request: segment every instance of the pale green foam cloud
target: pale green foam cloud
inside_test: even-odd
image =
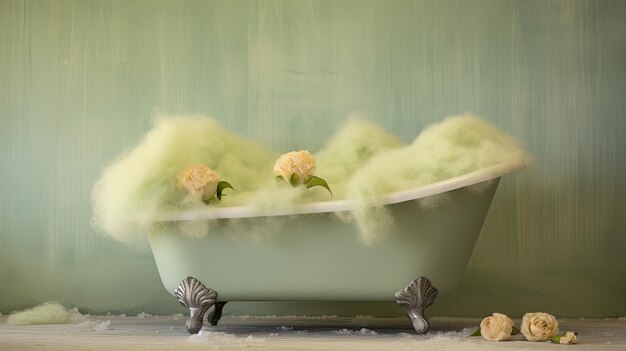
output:
[[[131,242],[140,238],[145,228],[136,220],[138,216],[168,210],[183,210],[195,207],[230,206],[251,206],[269,212],[290,209],[299,203],[330,200],[330,194],[320,187],[309,189],[291,187],[275,179],[272,169],[278,154],[253,141],[226,131],[212,118],[195,115],[191,116],[173,116],[159,119],[141,143],[105,169],[93,192],[95,226],[120,241]],[[394,220],[380,205],[383,196],[391,192],[416,187],[460,175],[505,161],[517,159],[527,162],[531,159],[516,139],[480,118],[470,115],[462,115],[449,118],[428,127],[408,146],[379,127],[355,116],[351,117],[316,155],[317,163],[316,175],[325,179],[333,190],[333,199],[356,198],[360,204],[351,215],[361,234],[361,241],[369,245],[381,239],[382,229]],[[177,184],[178,174],[192,163],[204,163],[221,174],[223,180],[230,182],[238,191],[228,190],[222,201],[209,204],[184,202],[185,193]],[[214,223],[210,221],[180,224],[180,233],[202,238]],[[423,207],[434,208],[445,199],[438,201],[424,201]]]
[[[468,114],[446,118],[443,122],[431,125],[424,129],[410,145],[379,154],[358,170],[348,183],[348,197],[362,198],[379,197],[388,193],[411,188],[447,179],[497,164],[505,161],[518,160],[528,162],[532,159],[526,152],[518,140],[481,118]]]
[[[396,148],[375,156],[367,164],[360,168],[347,183],[347,197],[360,199],[360,206],[352,212],[359,226],[362,241],[369,245],[382,238],[380,225],[390,218],[379,205],[383,196],[392,192],[408,189],[444,180],[507,161],[520,160],[527,163],[533,159],[524,150],[520,142],[495,126],[476,116],[468,114],[446,118],[444,121],[429,126],[419,134],[412,144],[401,148]],[[421,205],[432,209],[440,204],[445,203],[446,199],[440,196],[432,199],[422,199]]]
[[[6,324],[13,325],[29,325],[52,324],[61,324],[76,323],[81,321],[84,319],[82,314],[75,310],[68,310],[59,303],[51,301],[32,308],[17,312],[12,313],[6,320]]]
[[[139,215],[167,210],[174,210],[205,205],[191,203],[183,201],[186,194],[178,185],[178,175],[188,166],[195,163],[204,163],[221,174],[221,179],[229,182],[237,191],[226,190],[221,206],[227,206],[239,203],[237,199],[257,189],[264,183],[273,182],[272,166],[277,155],[257,142],[239,136],[223,129],[215,119],[198,115],[190,116],[171,116],[157,119],[154,127],[137,146],[114,162],[104,170],[100,179],[94,186],[93,196],[94,215],[92,221],[95,227],[123,242],[132,243],[142,235],[145,228],[136,220]]]
[[[371,158],[389,150],[404,146],[404,143],[378,126],[371,123],[353,114],[331,138],[325,146],[315,155],[317,160],[317,175],[325,179],[332,187],[334,198],[340,199],[345,197],[346,185],[353,175],[357,171],[369,162]]]

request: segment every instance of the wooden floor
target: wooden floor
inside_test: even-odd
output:
[[[185,350],[208,349],[231,350],[253,349],[268,350],[441,350],[562,350],[573,346],[577,350],[626,350],[626,318],[597,320],[566,319],[560,321],[561,330],[578,331],[579,345],[558,345],[547,342],[527,342],[519,334],[514,341],[500,342],[488,342],[479,337],[467,337],[479,325],[480,319],[431,318],[432,329],[427,335],[417,335],[411,331],[408,319],[361,317],[357,318],[273,317],[225,316],[217,327],[205,327],[200,335],[190,336],[185,329],[183,316],[143,316],[136,317],[112,316],[88,316],[82,323],[69,325],[14,326],[5,324],[6,316],[0,316],[0,350]]]

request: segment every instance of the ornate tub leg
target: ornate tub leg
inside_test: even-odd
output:
[[[224,306],[227,302],[228,301],[224,301],[220,302],[216,302],[214,305],[214,308],[210,310],[207,319],[210,323],[211,325],[216,326],[222,316],[222,311]]]
[[[396,302],[404,309],[410,318],[416,332],[422,334],[428,332],[429,328],[429,324],[424,315],[424,310],[432,304],[437,296],[438,291],[427,278],[419,277],[411,282],[405,289],[398,291],[395,295]]]
[[[192,277],[188,277],[183,280],[175,291],[175,295],[180,303],[190,311],[190,316],[186,323],[186,327],[189,333],[196,334],[202,329],[204,315],[212,305],[216,304],[217,294],[214,290],[207,288],[198,280]]]

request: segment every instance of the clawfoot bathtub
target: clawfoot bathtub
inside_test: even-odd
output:
[[[339,219],[335,213],[349,211],[357,205],[351,199],[305,204],[288,213],[261,213],[250,207],[219,208],[160,214],[158,225],[153,226],[148,236],[161,279],[166,289],[191,311],[186,327],[191,334],[201,330],[204,316],[208,311],[208,320],[215,325],[221,315],[221,309],[227,301],[395,301],[406,311],[418,333],[426,333],[429,327],[423,310],[432,304],[437,294],[446,294],[456,288],[466,267],[501,177],[526,167],[521,161],[503,163],[433,184],[390,194],[385,199],[385,205],[394,218],[381,241],[369,246],[360,243],[356,225]],[[208,234],[200,239],[176,233],[181,223],[208,223]],[[247,236],[245,228],[252,228],[256,220],[276,230],[257,237]],[[424,205],[427,201],[445,193],[445,200],[433,209]]]

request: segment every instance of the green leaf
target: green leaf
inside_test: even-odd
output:
[[[296,186],[298,185],[299,181],[299,177],[297,173],[292,173],[290,177],[290,184],[295,187]]]
[[[560,344],[560,342],[561,336],[559,335],[555,336],[554,336],[549,339],[553,342],[552,343]]]
[[[512,331],[511,335],[516,335],[520,333],[520,330],[514,326],[512,327]]]
[[[228,188],[235,190],[230,183],[229,183],[225,181],[220,181],[218,184],[217,188],[216,195],[219,200],[221,200],[222,195],[223,191],[224,190]]]
[[[321,186],[328,190],[332,198],[332,192],[329,186],[325,180],[319,177],[315,176],[311,176],[307,181],[306,183],[306,187],[309,188],[316,186]]]

